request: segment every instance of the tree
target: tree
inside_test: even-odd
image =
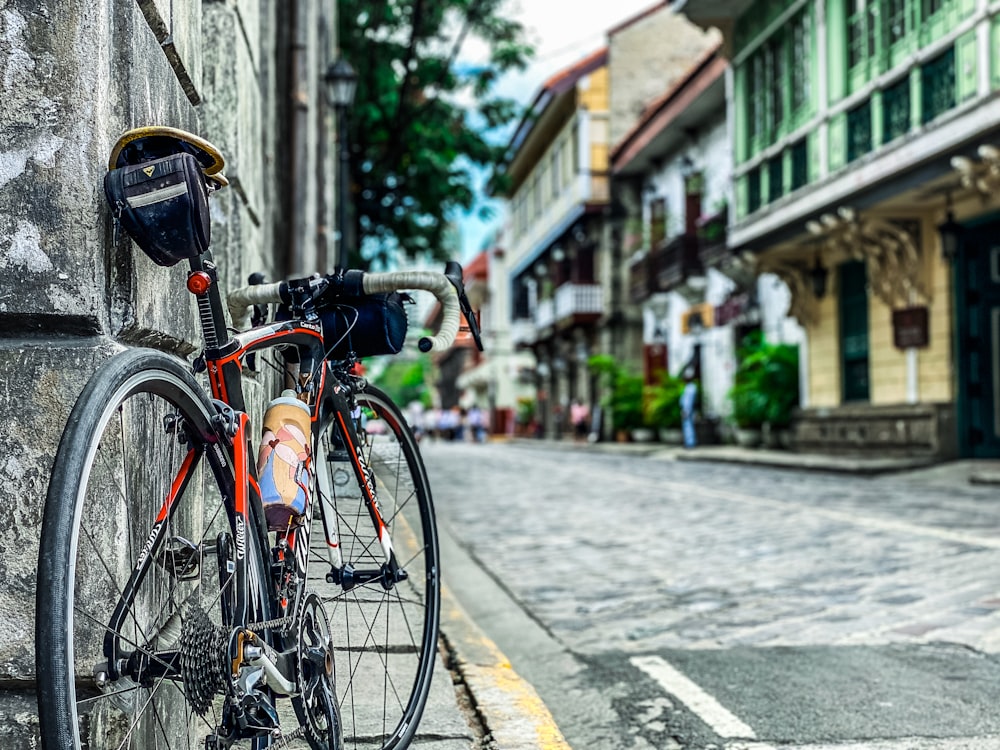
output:
[[[426,407],[430,406],[432,401],[430,391],[427,384],[428,378],[426,370],[426,358],[411,360],[400,359],[393,357],[375,381],[397,404],[404,408],[413,401],[419,401]]]
[[[476,176],[499,162],[504,148],[495,136],[519,115],[515,102],[492,94],[495,82],[504,72],[523,68],[532,53],[520,24],[501,15],[506,0],[340,0],[338,7],[341,53],[356,69],[359,77],[355,103],[349,118],[350,174],[354,237],[362,258],[353,258],[351,264],[390,260],[398,254],[442,258],[443,234],[457,212],[472,210],[476,204]],[[485,47],[489,59],[475,66],[460,61],[461,52],[472,42]]]

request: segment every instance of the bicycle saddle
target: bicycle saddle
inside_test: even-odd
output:
[[[220,150],[208,141],[184,130],[165,126],[145,126],[126,131],[118,139],[111,151],[108,168],[110,170],[149,161],[173,154],[184,152],[191,154],[198,162],[205,176],[216,183],[218,187],[225,187],[229,183],[221,173],[225,163]]]

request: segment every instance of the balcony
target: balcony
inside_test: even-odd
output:
[[[697,231],[698,241],[698,259],[703,269],[718,267],[730,259],[731,254],[727,244],[727,215],[725,211],[699,222]]]
[[[603,291],[599,284],[565,283],[556,289],[553,298],[538,300],[532,320],[515,320],[512,334],[515,344],[527,345],[549,337],[555,328],[562,328],[596,322],[604,312]]]
[[[560,323],[569,320],[575,323],[594,321],[604,312],[603,299],[603,290],[599,284],[589,284],[567,283],[557,289],[555,297],[555,311],[556,321]]]
[[[534,320],[525,318],[517,318],[511,322],[511,329],[510,333],[513,346],[529,346],[537,341],[537,329]]]
[[[646,253],[631,262],[629,270],[629,296],[632,303],[639,304],[648,299],[654,291],[651,268],[650,254]]]
[[[555,321],[555,307],[554,300],[550,298],[538,301],[534,317],[535,324],[538,329],[542,329],[553,325]]]
[[[697,233],[685,233],[657,245],[649,255],[650,269],[653,288],[656,291],[674,291],[685,285],[689,278],[704,275],[704,268],[699,258],[699,246]]]

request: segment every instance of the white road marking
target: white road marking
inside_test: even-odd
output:
[[[711,727],[722,738],[735,738],[756,739],[756,735],[752,729],[724,707],[713,697],[662,658],[657,656],[631,657],[631,663],[654,679],[669,693],[681,701],[703,721]]]
[[[781,745],[781,750],[1000,750],[1000,738],[993,736],[974,736],[955,738],[904,738],[881,740],[847,741],[840,742]],[[724,744],[725,750],[777,750],[776,746],[766,743],[737,741]]]

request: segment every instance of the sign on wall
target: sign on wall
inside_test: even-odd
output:
[[[929,323],[928,308],[923,306],[892,310],[892,317],[893,339],[895,347],[900,349],[917,348],[922,348],[929,345]]]

